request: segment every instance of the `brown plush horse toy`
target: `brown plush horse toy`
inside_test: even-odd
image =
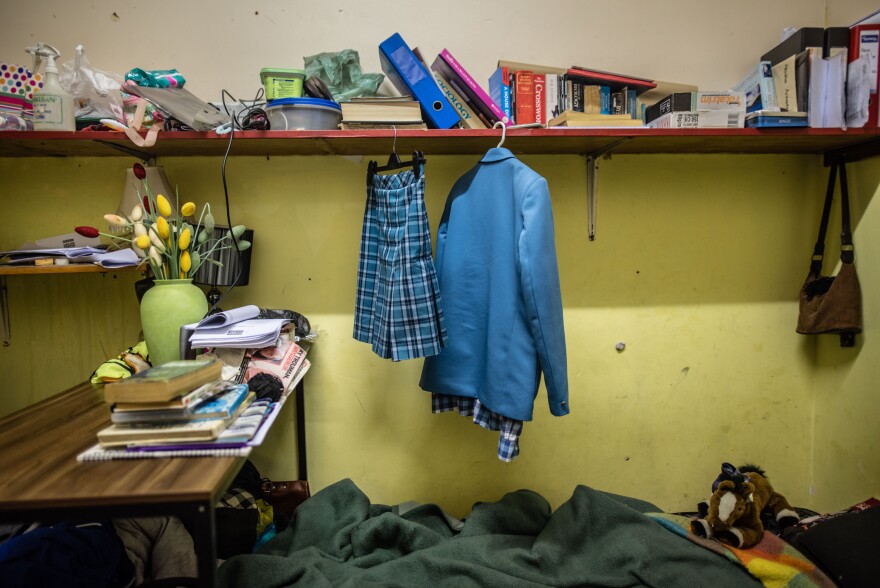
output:
[[[761,517],[762,513],[773,516],[780,527],[786,527],[799,521],[799,517],[784,496],[774,491],[764,471],[753,465],[744,465],[738,469],[728,463],[722,463],[722,472],[713,484],[713,492],[707,503],[700,503],[700,514],[704,517],[691,521],[691,530],[697,535],[708,538],[714,537],[722,542],[738,548],[749,548],[760,542],[763,536],[764,527]]]

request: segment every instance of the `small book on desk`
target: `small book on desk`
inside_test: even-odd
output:
[[[253,401],[256,395],[250,391],[245,401],[240,404],[233,415],[227,418],[190,421],[181,423],[175,422],[164,424],[153,424],[139,423],[119,425],[114,424],[99,431],[97,435],[99,443],[105,447],[123,446],[140,443],[163,444],[193,441],[210,441],[216,439]]]
[[[144,370],[122,380],[106,384],[104,389],[105,401],[109,403],[144,402],[160,402],[167,401],[186,393],[206,383],[220,378],[222,365],[216,358],[206,360],[186,360],[174,361]]]
[[[247,446],[226,448],[222,447],[214,448],[185,448],[165,449],[148,452],[130,451],[123,448],[106,448],[98,444],[77,455],[77,462],[97,462],[127,459],[162,458],[189,457],[246,457],[250,455],[253,447]]]
[[[196,390],[204,390],[205,397],[199,402],[177,409],[160,409],[134,410],[126,408],[120,411],[115,405],[111,415],[111,423],[148,423],[181,422],[197,420],[224,418],[229,418],[246,398],[248,393],[248,385],[219,380],[200,387]]]

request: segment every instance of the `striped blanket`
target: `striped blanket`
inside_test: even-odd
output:
[[[690,517],[664,513],[645,513],[669,530],[693,542],[719,554],[744,567],[767,588],[835,588],[835,583],[791,545],[766,530],[760,543],[749,549],[739,549],[725,545],[716,540],[699,537],[690,532]]]

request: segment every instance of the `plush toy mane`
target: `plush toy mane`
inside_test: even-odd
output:
[[[785,498],[774,490],[763,469],[753,464],[745,464],[737,469],[728,463],[723,463],[721,473],[713,483],[713,492],[706,504],[701,503],[699,509],[702,517],[692,521],[691,528],[695,534],[709,538],[715,537],[720,541],[741,548],[749,548],[760,542],[764,530],[760,515],[765,511],[770,511],[781,527],[793,524],[799,520],[798,516]]]

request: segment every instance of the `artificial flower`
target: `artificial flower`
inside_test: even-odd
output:
[[[189,227],[187,226],[182,231],[178,240],[178,246],[180,250],[185,250],[189,247],[191,240],[191,232]]]
[[[170,227],[168,222],[164,216],[158,216],[155,223],[156,230],[158,234],[163,240],[167,240],[170,235]]]
[[[115,241],[129,242],[136,253],[148,260],[154,279],[190,279],[204,263],[223,264],[211,258],[215,252],[232,248],[243,251],[251,247],[251,243],[241,238],[246,230],[245,225],[238,225],[227,231],[219,239],[214,237],[215,220],[209,204],[205,204],[197,220],[193,220],[197,210],[195,202],[187,202],[180,207],[179,214],[175,214],[170,202],[163,194],[151,195],[145,171],[141,164],[134,164],[134,176],[143,182],[144,192],[139,194],[142,204],[135,205],[127,217],[113,214],[104,215],[112,229],[123,228],[132,238],[102,233],[93,227],[83,226],[75,228],[79,234],[89,237],[105,236]]]
[[[180,271],[186,274],[191,268],[191,257],[189,251],[184,251],[181,255],[180,262]]]
[[[124,218],[115,214],[105,214],[104,217],[110,225],[117,226],[126,226],[129,222]]]
[[[170,203],[164,195],[158,194],[156,200],[157,208],[160,214],[164,217],[170,217],[172,213],[172,209]]]

